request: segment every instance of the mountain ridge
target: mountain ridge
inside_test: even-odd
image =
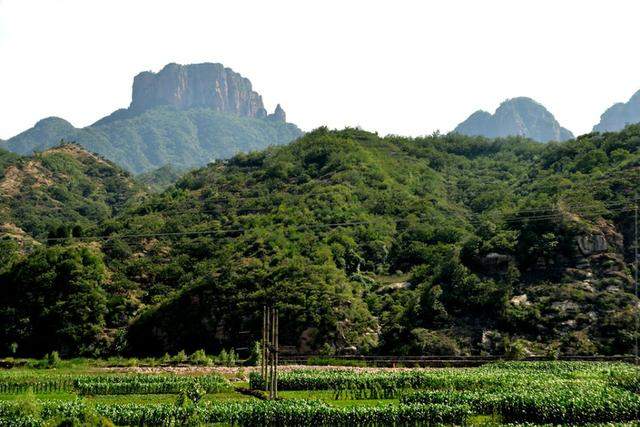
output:
[[[471,136],[484,136],[490,138],[514,136],[523,136],[539,142],[564,141],[574,137],[570,131],[560,125],[555,118],[543,105],[528,97],[517,97],[503,101],[493,114],[482,110],[477,110],[455,128],[453,132]]]
[[[31,128],[2,143],[1,147],[20,154],[27,154],[54,146],[62,140],[75,142],[114,161],[134,173],[147,172],[169,164],[178,169],[188,169],[204,165],[213,160],[230,157],[239,152],[263,149],[269,146],[286,144],[303,134],[294,124],[287,123],[284,110],[279,103],[272,114],[267,114],[260,95],[252,90],[251,81],[221,64],[203,64],[187,65],[169,64],[157,73],[145,72],[138,74],[134,80],[131,105],[127,108],[117,110],[85,128],[76,128],[66,120],[56,117],[43,118]]]

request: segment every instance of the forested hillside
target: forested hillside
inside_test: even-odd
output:
[[[10,297],[0,303],[0,322],[14,326],[0,332],[0,351],[37,355],[54,349],[66,354],[161,354],[167,351],[245,347],[257,338],[264,300],[280,305],[283,343],[307,351],[336,352],[353,346],[360,352],[395,354],[503,354],[518,346],[534,353],[615,354],[632,351],[635,298],[632,293],[633,193],[640,185],[640,126],[632,126],[619,133],[591,134],[566,142],[543,145],[523,138],[491,139],[454,135],[417,138],[385,137],[355,129],[336,131],[319,128],[292,144],[218,161],[188,174],[161,194],[131,195],[114,216],[95,218],[93,232],[81,236],[44,240],[28,257],[18,252],[6,263],[0,278]],[[66,317],[60,307],[91,307]],[[66,225],[72,229],[80,219],[70,216]],[[42,294],[37,307],[30,301]]]
[[[114,215],[133,196],[142,194],[142,187],[135,184],[131,175],[112,163],[74,144],[65,143],[33,156],[23,157],[0,149],[0,223],[16,225],[34,238],[51,237],[60,232],[63,238],[75,228],[76,235],[86,232],[95,235],[98,225]]]
[[[228,158],[239,152],[263,149],[271,145],[283,145],[302,135],[296,125],[259,118],[241,117],[205,108],[194,108],[186,110],[178,110],[168,107],[158,107],[134,116],[95,124],[85,128],[74,128],[70,123],[58,118],[43,119],[32,128],[6,141],[2,147],[20,154],[30,154],[35,151],[41,151],[56,145],[62,140],[74,142],[115,162],[132,173],[142,173],[170,164],[179,168],[190,168],[203,165],[215,159]]]

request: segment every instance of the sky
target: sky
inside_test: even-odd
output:
[[[561,124],[577,134],[588,133],[604,110],[615,102],[625,101],[640,88],[640,58],[638,54],[640,3],[636,0],[501,0],[379,1],[339,0],[307,1],[85,0],[0,0],[0,139],[6,139],[34,125],[41,117],[58,116],[81,128],[130,103],[133,76],[143,70],[157,71],[170,62],[185,63],[220,62],[249,78],[270,111],[281,102],[289,120],[306,131],[322,125],[337,128],[354,125],[383,134],[420,135],[450,131],[476,109],[494,111],[503,100],[518,96],[530,96],[547,107]]]

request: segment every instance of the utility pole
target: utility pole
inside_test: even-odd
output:
[[[636,189],[634,196],[635,205],[634,210],[634,233],[635,237],[634,252],[634,266],[635,284],[634,291],[636,299],[635,321],[634,348],[635,364],[637,365],[640,363],[638,351],[639,351],[638,342],[638,337],[640,325],[640,303],[638,300],[638,290],[639,262],[638,247],[640,242],[638,238],[638,213],[639,209],[638,202],[638,194]]]
[[[266,304],[263,308],[263,329],[262,334],[263,338],[262,351],[261,375],[264,382],[265,388],[269,395],[269,399],[278,399],[277,379],[278,357],[278,310]]]
[[[263,306],[263,323],[262,330],[261,353],[261,360],[260,364],[261,368],[261,376],[264,380],[266,377],[266,359],[267,353],[266,348],[267,338],[266,334],[267,322],[267,310],[266,306]]]

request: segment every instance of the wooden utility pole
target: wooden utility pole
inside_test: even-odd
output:
[[[261,368],[261,375],[264,382],[265,388],[269,395],[269,399],[277,399],[277,376],[278,354],[278,314],[277,309],[269,306],[264,306],[263,311],[263,330],[262,334],[263,338],[262,351],[263,354]]]
[[[634,248],[634,272],[635,284],[634,291],[636,299],[635,321],[634,348],[635,363],[637,366],[640,362],[639,358],[638,337],[640,326],[640,304],[638,300],[638,281],[640,264],[638,247],[640,242],[638,238],[638,212],[639,210],[637,189],[634,194],[634,200],[635,204],[634,211],[634,233],[635,237]]]
[[[277,308],[275,311],[274,317],[275,321],[275,338],[274,342],[275,344],[274,361],[275,359],[274,366],[274,379],[273,383],[274,397],[276,400],[278,397],[278,385],[277,381],[278,375],[278,370],[279,336],[279,330],[278,326],[279,321]],[[636,265],[636,272],[637,270],[637,263]],[[636,281],[636,287],[637,285],[637,279]],[[637,340],[637,333],[636,338]],[[637,360],[637,353],[636,358]]]
[[[263,305],[263,323],[262,330],[261,353],[261,359],[260,363],[261,371],[261,376],[264,380],[266,377],[266,359],[267,353],[266,348],[267,338],[266,334],[267,322],[267,307]]]

